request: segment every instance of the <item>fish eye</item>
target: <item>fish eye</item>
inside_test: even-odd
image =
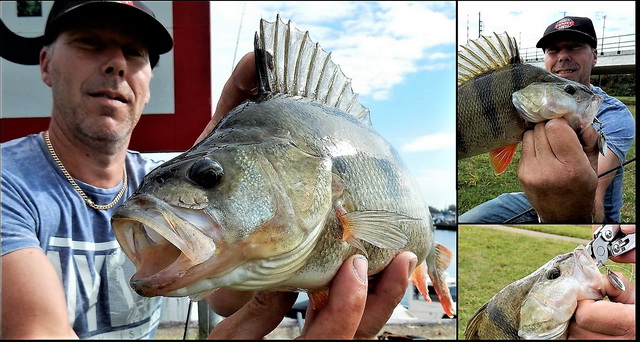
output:
[[[224,173],[223,169],[219,163],[208,158],[203,158],[196,161],[189,169],[186,176],[196,184],[204,188],[211,188],[219,183]]]
[[[559,269],[560,268],[555,267],[546,271],[546,277],[548,280],[552,280],[557,278],[560,277],[561,273]]]
[[[566,84],[564,87],[564,91],[569,94],[572,95],[576,93],[576,89],[573,85],[569,84]]]

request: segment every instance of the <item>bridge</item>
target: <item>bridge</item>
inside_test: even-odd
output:
[[[596,65],[592,71],[592,75],[617,74],[635,74],[635,33],[608,37],[606,37],[598,40],[598,59]],[[544,68],[544,55],[541,48],[531,47],[519,50],[525,62],[539,67]]]

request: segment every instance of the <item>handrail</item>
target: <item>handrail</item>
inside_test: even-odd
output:
[[[603,56],[626,55],[635,54],[635,33],[619,35],[598,39],[598,55]],[[540,48],[532,47],[520,49],[520,53],[525,62],[542,62],[544,59],[544,54]]]

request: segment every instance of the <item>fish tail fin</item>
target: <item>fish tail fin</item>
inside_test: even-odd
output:
[[[320,310],[325,306],[327,305],[329,298],[329,290],[321,290],[319,291],[309,291],[307,294],[308,296],[313,309],[316,310]]]
[[[423,263],[417,266],[411,274],[410,279],[427,302],[432,302],[428,294],[427,278],[427,267],[425,261]]]
[[[491,164],[496,175],[502,174],[511,163],[512,161],[518,146],[518,143],[514,144],[503,146],[494,150],[490,152],[489,156],[489,160]]]
[[[334,63],[330,57],[331,53],[324,51],[318,44],[311,41],[308,32],[303,32],[292,25],[290,20],[285,24],[278,14],[274,23],[260,19],[260,34],[256,32],[254,40],[254,51],[258,76],[258,85],[259,93],[272,92],[304,97],[341,110],[352,115],[364,122],[370,124],[369,109],[363,106],[357,99],[358,94],[353,91],[351,85],[351,80],[345,76],[339,66]]]
[[[452,254],[450,250],[440,243],[436,243],[433,255],[427,256],[428,273],[439,301],[444,311],[449,317],[452,317],[457,313],[445,278],[444,272],[449,265],[451,261]]]

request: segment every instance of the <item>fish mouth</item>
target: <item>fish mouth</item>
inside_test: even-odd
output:
[[[116,238],[127,256],[131,259],[136,267],[136,274],[131,278],[130,285],[139,294],[145,296],[163,295],[171,291],[181,288],[194,282],[202,272],[201,266],[215,254],[220,246],[224,245],[221,240],[219,225],[209,216],[202,211],[175,207],[148,195],[139,195],[116,210],[113,215],[111,221]]]
[[[593,299],[595,300],[603,298],[606,294],[604,288],[604,277],[600,272],[597,264],[595,261],[583,245],[580,245],[574,249],[573,254],[576,260],[575,266],[579,269],[574,271],[579,282],[590,285],[585,287],[585,290],[578,293],[578,300],[589,299]]]
[[[273,231],[263,234],[255,233],[237,242],[228,242],[223,238],[222,227],[212,218],[202,211],[173,206],[148,194],[139,194],[131,197],[113,213],[111,222],[116,238],[125,253],[137,268],[129,284],[140,296],[151,297],[156,296],[179,297],[189,296],[195,301],[217,288],[228,287],[239,290],[255,290],[271,288],[283,282],[305,265],[310,254],[315,250],[316,242],[322,234],[325,220],[325,216],[314,224],[310,232],[303,234],[288,234],[287,236],[298,235],[282,250],[274,249],[265,239],[273,238]],[[274,223],[265,225],[273,227]]]

